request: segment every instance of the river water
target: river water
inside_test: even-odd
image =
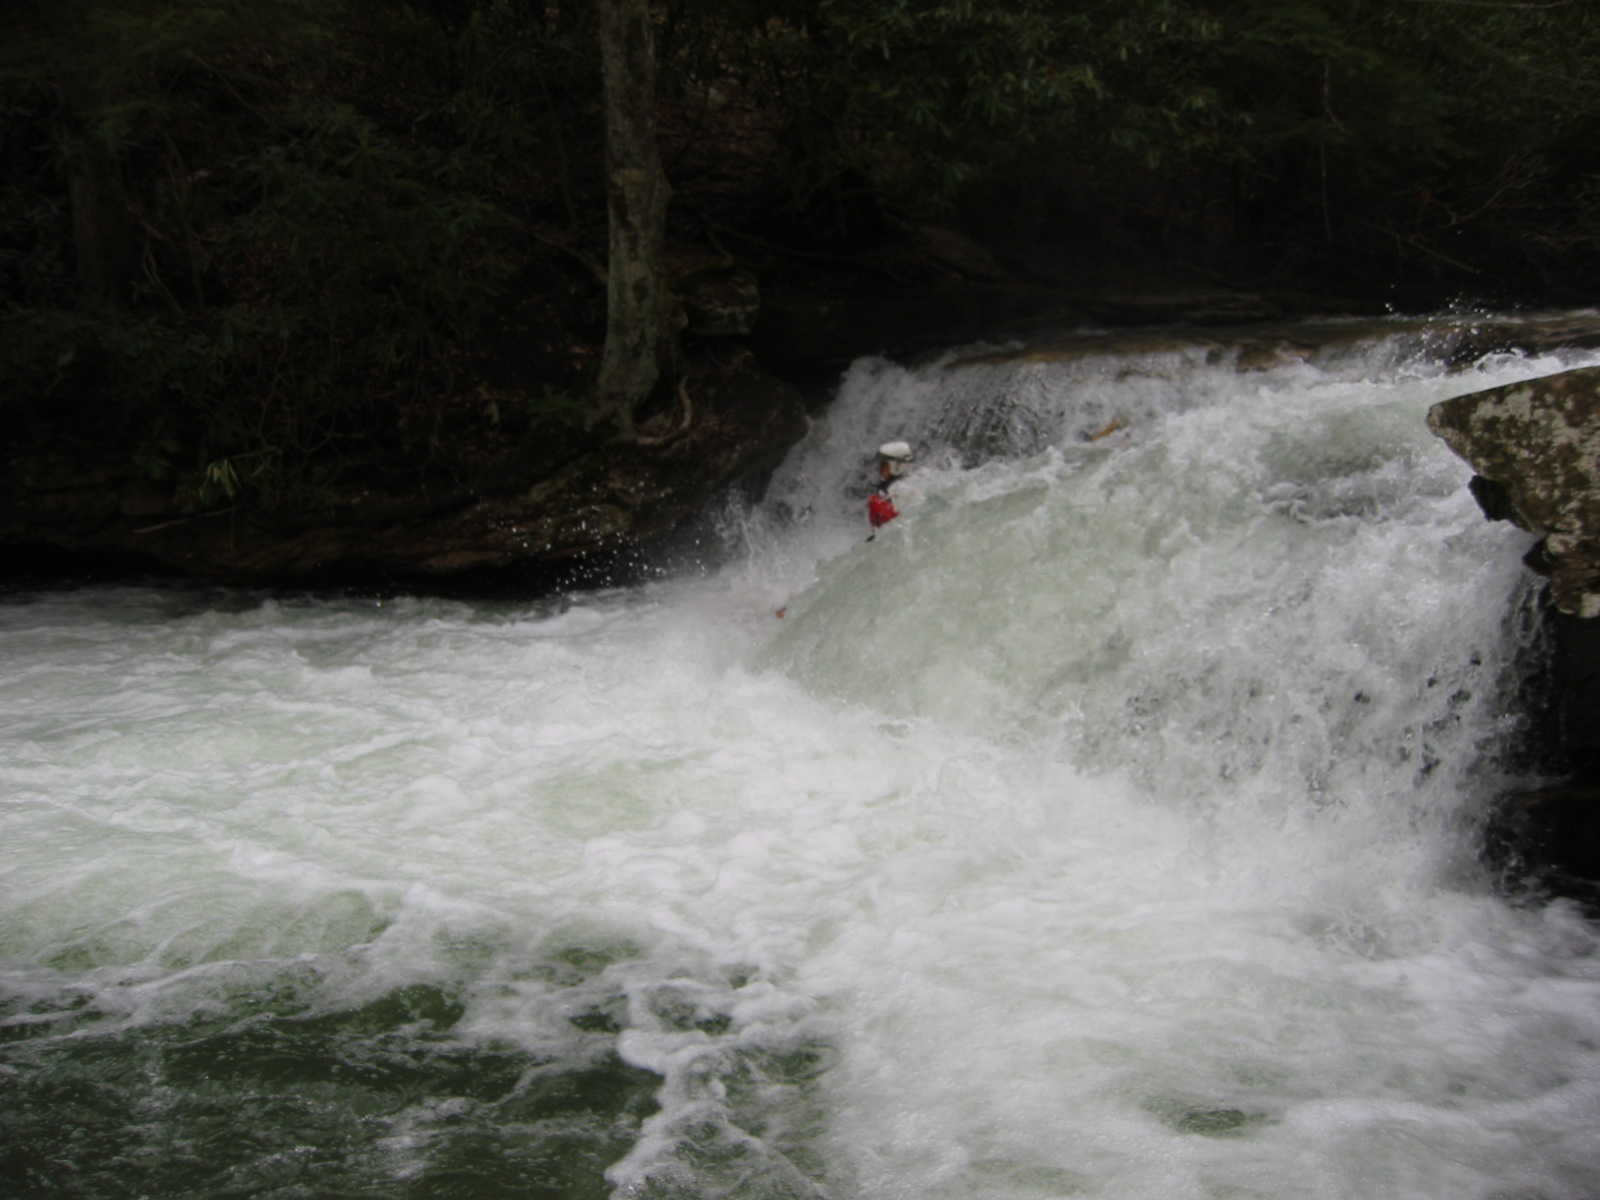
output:
[[[7,1196],[980,1198],[1577,1200],[1600,1195],[1600,938],[1571,905],[1516,894],[1478,862],[1488,804],[1510,780],[1517,672],[1529,657],[1535,584],[1519,564],[1529,535],[1482,520],[1465,487],[1470,471],[1424,428],[1426,407],[1447,396],[1600,360],[1596,355],[1494,356],[1448,372],[1426,338],[1371,336],[1248,369],[1224,349],[1173,344],[919,367],[862,361],[757,507],[730,502],[705,523],[718,564],[556,603],[294,595],[136,587],[12,591],[0,598],[0,1172]],[[919,449],[902,519],[866,543],[861,489],[875,444],[893,437]]]

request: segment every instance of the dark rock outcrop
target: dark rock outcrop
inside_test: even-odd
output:
[[[1505,797],[1491,837],[1491,850],[1522,871],[1591,900],[1600,898],[1600,711],[1600,368],[1586,368],[1457,397],[1433,406],[1428,415],[1429,426],[1478,472],[1470,486],[1484,514],[1492,520],[1506,519],[1542,537],[1527,559],[1529,567],[1550,577],[1550,606],[1545,623],[1548,651],[1533,712],[1537,727],[1532,738],[1539,772],[1554,781],[1553,785]]]
[[[805,429],[807,419],[801,393],[758,369],[750,354],[731,349],[719,364],[703,364],[693,373],[676,406],[642,423],[638,441],[623,443],[598,439],[531,453],[525,443],[507,442],[499,463],[485,463],[474,481],[412,488],[373,486],[330,493],[323,504],[267,514],[229,507],[186,512],[173,495],[156,495],[146,482],[110,467],[73,470],[61,464],[43,489],[13,471],[8,495],[0,495],[0,543],[48,551],[56,571],[76,561],[233,582],[283,585],[372,584],[464,586],[492,578],[537,589],[625,580],[629,571],[726,488],[770,470]]]

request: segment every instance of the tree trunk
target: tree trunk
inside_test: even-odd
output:
[[[609,241],[607,332],[597,388],[596,420],[614,420],[623,438],[633,439],[635,411],[654,391],[671,356],[671,298],[663,279],[662,256],[669,189],[661,163],[656,133],[654,49],[649,0],[596,0],[604,80]]]
[[[94,133],[85,131],[67,155],[67,179],[77,271],[84,306],[91,308],[114,307],[121,301],[131,273],[133,258],[133,239],[126,200],[117,165],[110,151]]]
[[[135,266],[135,237],[119,161],[96,126],[96,118],[110,103],[104,86],[91,68],[68,68],[58,84],[63,113],[60,137],[70,210],[74,252],[82,302],[87,308],[114,307],[122,300]],[[81,0],[61,0],[49,14],[56,27],[86,47],[93,45],[89,4]]]

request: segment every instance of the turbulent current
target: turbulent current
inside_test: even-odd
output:
[[[0,1192],[9,1197],[519,1197],[1104,1200],[1593,1200],[1600,1188],[1600,937],[1575,907],[1519,893],[1481,863],[1482,828],[1516,761],[1518,669],[1530,659],[1536,582],[1519,563],[1530,536],[1482,518],[1465,487],[1471,472],[1424,428],[1426,407],[1445,397],[1598,360],[1496,356],[1448,371],[1422,342],[1378,335],[1266,365],[1183,345],[931,364],[858,363],[757,506],[732,503],[705,518],[711,563],[637,587],[526,603],[104,587],[0,594]],[[918,451],[896,521],[867,543],[863,503],[873,447],[894,437]]]

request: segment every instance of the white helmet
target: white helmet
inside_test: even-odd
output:
[[[880,464],[880,469],[887,468],[887,476],[891,478],[898,477],[912,459],[912,450],[909,444],[903,441],[886,442],[878,448],[878,457]]]
[[[891,462],[908,463],[912,461],[913,455],[911,446],[906,441],[892,441],[881,445],[878,450],[878,456]]]

